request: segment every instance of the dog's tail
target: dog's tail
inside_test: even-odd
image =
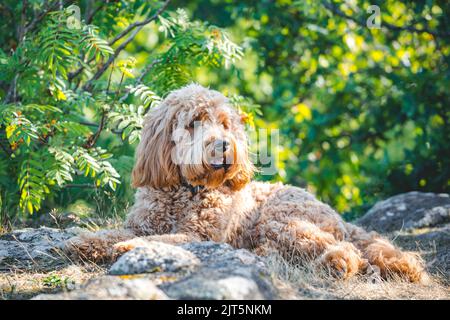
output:
[[[425,269],[425,263],[418,253],[403,251],[395,246],[392,242],[375,232],[368,232],[358,226],[346,222],[349,240],[363,253],[363,257],[368,260],[369,264],[379,269],[381,276],[385,278],[395,275],[405,278],[410,281],[426,284],[431,280]]]
[[[98,263],[108,263],[113,261],[117,258],[112,246],[119,242],[131,239],[135,237],[132,231],[128,229],[111,229],[109,230],[102,230],[95,232],[87,232],[67,240],[64,246],[64,251],[71,260]]]

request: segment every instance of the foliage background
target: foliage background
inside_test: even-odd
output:
[[[0,3],[2,27],[0,31],[0,208],[3,225],[42,216],[53,210],[93,216],[123,216],[134,195],[128,183],[143,115],[171,90],[192,81],[215,88],[233,97],[235,103],[259,128],[279,128],[281,132],[277,175],[256,177],[263,180],[277,180],[306,187],[351,219],[363,213],[377,201],[391,195],[412,190],[439,192],[450,192],[450,176],[449,21],[450,5],[449,1],[361,1],[265,0],[261,1],[201,0],[159,2],[138,0],[82,1],[5,0]],[[369,5],[379,5],[381,13],[381,30],[366,27]],[[74,29],[71,9],[73,4],[80,6],[81,24]]]

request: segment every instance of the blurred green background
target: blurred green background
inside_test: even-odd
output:
[[[39,48],[52,27],[44,17],[22,39],[20,24],[27,26],[46,8],[47,2],[4,0],[0,5],[0,16],[3,26],[0,32],[0,94],[3,110],[3,145],[13,149],[0,151],[0,177],[2,222],[28,219],[32,210],[34,219],[53,210],[98,216],[123,215],[133,200],[133,191],[129,183],[136,141],[115,133],[113,127],[103,131],[94,143],[112,155],[108,160],[120,176],[117,188],[107,188],[109,180],[95,182],[77,172],[85,170],[75,159],[70,179],[55,183],[56,179],[44,173],[39,181],[48,181],[49,193],[44,190],[39,203],[27,212],[21,182],[25,160],[36,154],[42,159],[53,152],[32,139],[30,145],[16,143],[6,136],[14,117],[12,112],[31,104],[53,105],[65,110],[74,110],[74,121],[99,123],[105,102],[115,108],[119,96],[140,80],[155,96],[155,102],[172,89],[194,81],[235,97],[237,105],[252,118],[257,128],[279,128],[280,134],[278,173],[273,176],[256,176],[262,180],[280,181],[308,188],[322,200],[332,205],[349,220],[364,213],[376,202],[392,195],[413,190],[449,193],[450,185],[450,81],[449,64],[450,42],[450,1],[414,1],[312,1],[217,1],[170,1],[159,19],[145,25],[125,48],[106,72],[92,82],[93,88],[83,87],[111,55],[107,42],[114,51],[124,42],[111,43],[111,39],[137,21],[141,21],[155,13],[162,3],[149,1],[66,1],[63,7],[54,7],[62,13],[71,3],[80,6],[82,25],[95,25],[98,29],[97,35],[106,41],[104,56],[89,60],[86,48],[66,41],[72,52],[56,51],[61,57],[61,67],[51,70],[47,56],[42,59],[40,49],[32,56],[33,48]],[[54,148],[75,145],[92,150],[75,137],[86,135],[87,139],[95,133],[95,126],[87,126],[92,132],[81,131],[73,137],[64,138],[64,134],[54,133],[46,143]],[[366,23],[373,13],[367,11],[372,4],[380,8],[380,16],[373,21],[382,23],[380,28],[368,28]],[[211,39],[221,39],[228,34],[230,44],[226,39],[211,51],[206,46]],[[45,125],[53,111],[46,110],[46,117],[30,116],[31,120]],[[15,95],[11,100],[11,86],[17,73],[21,73]],[[139,99],[131,94],[120,103],[140,105]],[[159,59],[164,59],[141,78],[142,71]],[[71,76],[84,62],[87,66],[81,75]],[[54,126],[64,119],[56,113]],[[242,49],[242,54],[231,47],[233,42]],[[81,57],[76,61],[66,60],[73,55]],[[35,75],[26,75],[33,65]],[[126,109],[128,113],[140,114],[137,110]],[[256,113],[256,106],[260,106],[261,114]],[[37,170],[49,171],[45,166]],[[84,98],[87,91],[91,98]]]

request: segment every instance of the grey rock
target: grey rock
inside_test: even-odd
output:
[[[276,292],[263,260],[247,250],[232,248],[229,244],[209,242],[194,242],[176,246],[152,241],[123,255],[110,269],[109,274],[129,274],[150,273],[155,274],[160,273],[178,280],[159,284],[159,286],[170,298],[179,299],[270,299],[276,297]]]
[[[264,296],[255,281],[247,278],[235,276],[216,277],[215,273],[209,274],[202,273],[188,278],[174,284],[162,288],[169,296],[175,299],[206,300],[221,300],[228,299],[232,300],[236,299],[238,300],[243,299],[247,300],[256,299],[271,299],[271,296]]]
[[[59,254],[57,249],[61,249],[65,241],[78,233],[78,229],[74,228],[62,230],[51,228],[42,227],[37,229],[28,228],[16,230],[0,237],[0,271],[9,271],[15,269],[51,270],[66,263],[65,259]]]
[[[86,285],[72,291],[53,295],[39,295],[34,299],[190,299],[274,299],[278,297],[278,293],[264,262],[261,258],[246,250],[237,250],[226,244],[207,242],[190,243],[177,246],[159,242],[149,241],[145,246],[139,247],[123,255],[110,269],[110,275],[91,280]]]
[[[122,255],[111,267],[109,273],[113,275],[135,274],[159,272],[176,272],[183,269],[190,269],[200,264],[200,262],[196,256],[190,252],[182,248],[159,242],[152,241],[147,243],[145,247],[139,247]]]
[[[369,230],[373,230],[382,233],[387,233],[400,230],[405,230],[436,226],[450,222],[450,196],[447,194],[440,194],[416,192],[410,192],[391,197],[386,200],[377,203],[362,217],[355,222]]]
[[[249,251],[244,249],[235,249],[230,245],[226,243],[218,243],[210,241],[205,241],[203,242],[194,242],[181,245],[182,248],[193,253],[200,259],[203,264],[213,265],[217,263],[221,264],[226,263],[233,264],[231,263],[256,264],[261,267],[264,266],[262,259]]]
[[[161,285],[160,287],[169,297],[177,299],[274,299],[278,296],[270,276],[262,259],[248,251],[243,249],[237,250],[233,249],[230,245],[211,242],[198,242],[182,245],[183,248],[192,252],[202,261],[202,265],[194,272],[178,281]]]
[[[42,294],[33,298],[33,300],[165,300],[169,298],[160,290],[156,287],[150,279],[142,278],[123,278],[115,276],[103,276],[101,277],[89,280],[85,285],[78,289],[72,291],[55,294]]]

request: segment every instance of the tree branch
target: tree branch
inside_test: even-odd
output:
[[[441,32],[430,30],[426,27],[419,29],[413,25],[409,26],[397,26],[383,21],[380,26],[390,30],[397,31],[408,31],[418,33],[427,33],[435,37],[450,37],[450,32]],[[362,26],[366,27],[366,19],[360,19],[357,17],[352,15],[348,15],[342,11],[337,7],[333,4],[326,1],[324,1],[323,4],[328,10],[337,15],[348,20],[350,20]]]
[[[43,11],[32,20],[29,24],[25,26],[24,31],[24,35],[34,28],[40,21],[42,21],[45,16],[52,11],[58,8],[59,3],[57,2],[59,1],[55,1]],[[63,3],[64,7],[69,1],[67,0]]]
[[[12,152],[9,147],[9,145],[8,143],[8,147],[4,146],[2,142],[0,140],[0,146],[4,151],[7,155],[8,157],[11,156]]]
[[[101,127],[102,122],[106,122],[102,114],[102,118],[99,126],[98,124],[86,121],[80,121],[79,123],[83,125],[92,127],[96,127],[97,129],[95,134],[89,138],[85,145],[86,148],[91,148],[95,143],[104,127],[105,126]],[[156,64],[161,62],[161,59],[155,59],[149,64],[145,67],[143,71],[140,75],[136,80],[135,85],[137,85],[141,83],[143,79],[151,70]],[[129,90],[118,100],[119,104],[126,100],[130,94]],[[111,132],[115,134],[121,135],[123,132],[123,130],[116,129],[112,129]],[[119,95],[119,92],[115,93]],[[147,108],[146,112],[149,110]]]
[[[84,146],[84,148],[89,149],[93,147],[98,139],[105,126],[106,122],[107,114],[107,112],[108,111],[104,110],[101,117],[100,123],[96,131],[93,135],[88,138]]]
[[[156,59],[151,62],[151,63],[147,65],[139,76],[136,80],[135,85],[137,85],[141,84],[143,79],[151,70],[154,66],[162,61],[162,59]],[[129,89],[119,100],[119,103],[121,103],[127,99],[130,94],[130,93]]]
[[[159,14],[163,11],[164,11],[170,1],[171,0],[167,0],[162,6],[159,10],[154,16],[150,17],[144,21],[136,22],[130,25],[116,36],[116,37],[113,38],[109,44],[112,45],[119,40],[125,36],[134,29],[138,27],[144,26],[156,19]]]
[[[87,184],[67,184],[62,187],[65,188],[90,188],[95,189],[98,187],[94,184],[90,184],[86,183]]]
[[[6,104],[10,102],[14,102],[16,101],[17,93],[17,83],[19,75],[18,72],[13,78],[13,80],[12,80],[7,93],[5,97],[4,103]]]
[[[18,37],[19,42],[21,42],[25,34],[26,16],[26,11],[28,3],[28,1],[27,0],[23,0],[22,4],[21,17],[21,22],[19,26]]]
[[[92,86],[92,82],[100,78],[123,49],[132,41],[133,41],[136,36],[143,27],[149,23],[155,20],[166,8],[171,0],[166,0],[164,3],[156,13],[144,21],[136,24],[137,25],[128,31],[128,27],[124,32],[120,33],[123,34],[119,39],[121,38],[133,29],[134,29],[128,38],[116,49],[114,53],[100,69],[96,73],[83,87],[84,91],[85,90],[89,92]],[[127,33],[123,33],[127,30]],[[114,44],[114,38],[112,42]]]
[[[22,22],[20,27],[19,27],[17,48],[23,41],[26,34],[34,29],[39,22],[42,21],[45,16],[50,12],[58,8],[59,3],[55,2],[49,6],[46,1],[46,8],[39,14],[35,16],[35,17],[30,23],[26,24],[26,11],[27,1],[24,1],[21,13],[21,20]],[[4,100],[5,103],[14,102],[17,100],[17,84],[19,76],[19,73],[16,73],[12,80]],[[66,0],[63,4],[64,6],[70,1]]]

